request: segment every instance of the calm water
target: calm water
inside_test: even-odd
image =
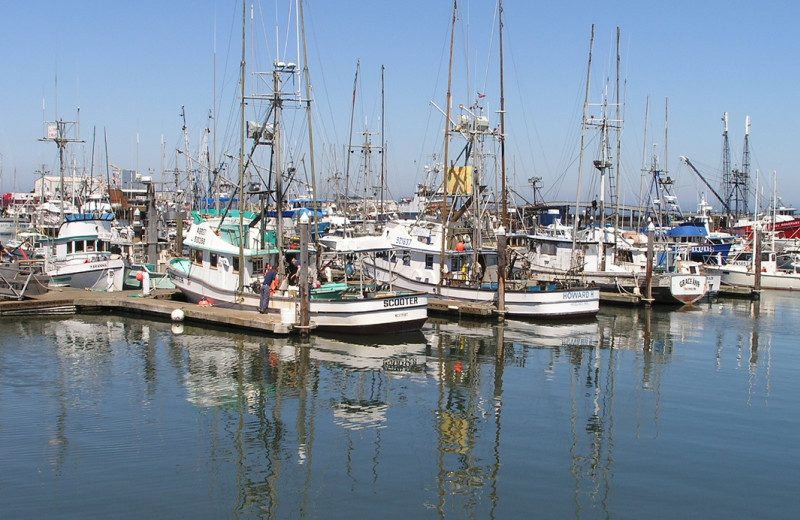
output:
[[[796,517],[795,495],[800,477],[799,429],[800,295],[768,293],[759,303],[731,300],[681,310],[605,308],[596,320],[574,325],[544,325],[511,321],[501,326],[432,319],[421,334],[397,337],[385,346],[314,337],[307,343],[119,317],[81,315],[64,319],[0,319],[0,516],[4,518],[328,518],[615,518],[781,518]]]

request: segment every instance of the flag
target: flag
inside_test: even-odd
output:
[[[484,93],[478,93],[478,98],[485,98],[486,96],[486,94]]]

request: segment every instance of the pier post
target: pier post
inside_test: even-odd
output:
[[[497,272],[498,281],[497,298],[497,309],[499,320],[503,322],[506,310],[505,307],[505,289],[506,255],[506,241],[505,228],[501,225],[496,231],[496,237],[498,261]]]
[[[652,288],[653,266],[655,231],[655,227],[652,221],[648,225],[648,238],[646,258],[646,278],[645,283],[646,287],[645,294],[648,302],[652,302]]]
[[[310,241],[309,224],[309,219],[307,214],[303,214],[300,219],[299,229],[300,231],[300,267],[298,271],[298,277],[300,304],[300,329],[301,335],[309,335],[309,318],[310,294],[309,288],[311,280],[309,280],[309,256],[308,245]]]
[[[147,188],[147,203],[146,216],[147,220],[146,235],[146,242],[147,246],[146,253],[146,263],[150,263],[154,266],[158,266],[158,237],[157,224],[158,218],[155,200],[155,189],[151,176],[141,178]],[[180,251],[177,253],[180,255]]]
[[[762,260],[761,249],[762,251],[761,242],[761,234],[760,227],[755,226],[753,233],[753,242],[752,249],[754,269],[754,291],[761,291],[761,286]]]

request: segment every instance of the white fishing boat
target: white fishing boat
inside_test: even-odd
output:
[[[67,215],[59,228],[57,238],[53,239],[52,248],[53,252],[45,258],[45,273],[51,277],[50,287],[67,287],[105,291],[122,291],[125,264],[121,256],[111,251],[112,232],[114,215],[110,213],[78,213]]]
[[[460,112],[451,118],[450,86],[452,82],[452,59],[450,65],[445,118],[444,162],[441,200],[413,220],[396,219],[387,223],[382,235],[394,249],[390,254],[377,255],[370,260],[371,275],[383,281],[409,290],[422,291],[441,299],[496,306],[497,313],[515,317],[568,319],[595,315],[599,310],[599,290],[576,282],[566,281],[542,283],[536,278],[509,280],[505,259],[510,252],[505,246],[508,217],[506,201],[504,141],[507,137],[505,131],[502,56],[500,52],[500,119],[498,127],[491,127],[483,94],[470,106],[459,105]],[[486,188],[493,183],[486,172],[488,167],[486,159],[488,147],[494,139],[501,143],[500,169],[495,173],[501,184],[500,195],[494,200]],[[458,167],[450,161],[449,150],[450,137],[464,137],[464,146],[458,155]],[[451,57],[457,16],[454,4],[451,38]],[[500,49],[502,49],[502,20],[499,24]]]
[[[279,252],[273,243],[260,239],[258,229],[245,227],[244,262],[240,262],[239,240],[242,235],[236,217],[230,223],[217,226],[211,222],[202,222],[192,225],[184,240],[184,245],[189,251],[189,257],[172,259],[167,269],[171,281],[191,302],[198,303],[203,300],[212,305],[257,310],[259,306],[261,276],[267,263],[279,265]],[[419,330],[427,319],[427,296],[422,293],[392,289],[386,285],[363,283],[349,284],[314,284],[310,292],[309,311],[311,325],[315,330],[359,334],[392,333]],[[286,277],[281,274],[282,282],[277,292],[271,295],[268,312],[277,312],[285,322],[296,323],[300,305],[298,285],[288,285]],[[240,273],[243,277],[242,291],[238,289]],[[315,273],[311,273],[311,278],[316,279]]]
[[[726,264],[718,266],[707,266],[708,271],[720,276],[722,284],[734,286],[756,288],[780,290],[800,290],[800,271],[797,267],[790,269],[779,269],[777,265],[777,252],[768,250],[760,252],[760,267],[757,262],[753,250],[741,250],[728,259]]]
[[[643,295],[647,295],[647,248],[635,243],[642,241],[638,236],[630,235],[627,239],[621,232],[614,243],[611,236],[598,240],[589,240],[584,237],[573,241],[570,237],[538,234],[528,236],[528,250],[521,253],[517,265],[521,276],[535,276],[547,280],[562,279],[567,276],[576,276],[606,292]],[[706,296],[719,290],[719,277],[707,274],[701,262],[679,259],[677,252],[659,243],[654,249],[651,296],[655,302],[673,304],[692,304]]]
[[[303,241],[286,235],[282,216],[289,206],[284,199],[284,182],[291,182],[296,168],[283,162],[286,151],[282,136],[287,116],[282,109],[291,105],[306,109],[308,113],[294,111],[310,118],[310,106],[285,85],[297,85],[300,66],[275,59],[271,76],[272,93],[269,105],[242,129],[239,160],[240,174],[238,210],[225,211],[212,219],[201,219],[199,212],[183,239],[183,246],[189,255],[170,261],[167,271],[172,282],[192,302],[246,309],[259,310],[261,281],[267,263],[276,267],[281,285],[270,297],[266,312],[279,313],[283,323],[305,327],[305,303],[308,309],[309,329],[350,334],[394,333],[419,330],[427,319],[427,296],[421,293],[394,289],[384,284],[364,283],[319,284],[315,269],[315,252],[308,246],[310,235]],[[258,197],[247,196],[243,180],[248,166],[263,155],[270,166],[270,175]],[[290,285],[286,270],[292,259],[297,259],[301,270]],[[259,204],[258,213],[243,212],[254,199]],[[309,292],[298,286],[305,279],[309,284]],[[242,93],[246,75],[241,70]],[[242,94],[242,111],[246,107]],[[309,139],[310,154],[314,150]],[[245,147],[251,151],[245,156]],[[310,256],[304,258],[306,249]]]
[[[23,231],[16,234],[14,238],[4,243],[9,254],[18,259],[44,259],[47,253],[47,248],[51,238],[41,233],[34,231]]]
[[[445,249],[444,261],[441,254],[443,236],[441,224],[433,222],[395,220],[388,223],[383,234],[394,248],[390,254],[378,255],[368,261],[370,265],[369,274],[378,279],[409,290],[422,291],[440,298],[481,304],[498,305],[498,257],[496,249],[486,248],[475,250],[465,245],[464,236],[459,235],[450,238],[454,245]],[[554,281],[540,282],[540,278],[507,279],[504,297],[505,311],[508,316],[539,318],[573,318],[591,316],[599,312],[599,288]]]

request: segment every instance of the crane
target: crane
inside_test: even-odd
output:
[[[684,161],[694,172],[703,182],[711,191],[715,197],[719,200],[728,216],[732,214],[729,206],[726,201],[722,198],[703,176],[686,156],[680,156],[680,159]]]

